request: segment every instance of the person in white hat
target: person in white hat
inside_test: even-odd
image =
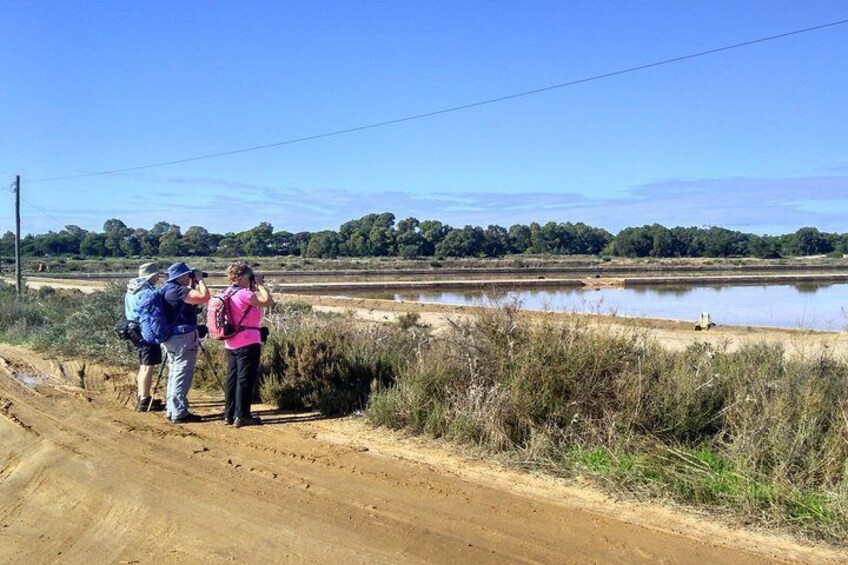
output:
[[[137,377],[137,396],[136,411],[143,412],[150,410],[163,410],[162,400],[151,400],[151,393],[152,378],[156,367],[162,363],[162,351],[160,345],[147,343],[142,339],[139,331],[131,331],[132,343],[137,351],[140,365]],[[159,269],[155,263],[145,263],[138,268],[138,278],[131,279],[127,284],[127,290],[125,296],[125,317],[131,324],[135,322],[135,329],[138,329],[138,314],[136,310],[143,294],[147,292],[155,291],[155,286],[160,278]]]

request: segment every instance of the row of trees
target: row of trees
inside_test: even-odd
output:
[[[749,256],[769,258],[823,254],[834,252],[848,253],[848,234],[824,233],[813,227],[801,228],[795,233],[778,236],[763,236],[714,227],[707,228],[685,227],[667,228],[658,224],[627,228],[614,236],[605,230],[580,223],[515,224],[507,229],[498,225],[454,227],[435,220],[404,219],[396,222],[393,213],[369,214],[342,224],[338,231],[301,232],[275,231],[270,223],[264,222],[251,229],[238,233],[214,234],[200,226],[189,227],[184,233],[178,225],[162,221],[149,229],[128,227],[119,219],[107,219],[101,232],[88,231],[71,224],[59,232],[28,236],[21,241],[23,256],[48,256],[71,255],[87,257],[184,256],[256,256],[291,255],[320,258],[401,256],[407,258],[432,256],[449,257],[499,257],[509,254],[597,255],[602,253],[625,257],[720,257]],[[0,255],[11,256],[14,251],[14,235],[7,231],[0,240]]]
[[[777,258],[787,256],[804,256],[835,253],[848,253],[848,234],[824,233],[813,227],[804,227],[793,233],[776,236],[750,234],[718,227],[703,228],[687,227],[667,228],[658,224],[633,228],[626,228],[617,234],[607,250],[610,254],[627,257],[726,257],[749,256],[761,258]]]

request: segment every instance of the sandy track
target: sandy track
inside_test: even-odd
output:
[[[555,563],[701,563],[838,562],[840,555],[826,550],[803,547],[785,539],[742,533],[653,506],[611,502],[601,495],[542,478],[535,478],[450,455],[445,449],[370,428],[360,419],[321,420],[312,415],[265,413],[266,426],[236,430],[214,422],[182,426],[168,425],[160,414],[136,414],[121,404],[127,393],[127,374],[87,366],[85,392],[73,386],[77,366],[59,367],[18,348],[1,347],[0,374],[0,563],[102,562],[121,563],[315,562],[378,563],[416,562]],[[218,401],[197,402],[196,411],[210,416],[221,413]],[[16,370],[36,376],[37,386],[25,386]]]

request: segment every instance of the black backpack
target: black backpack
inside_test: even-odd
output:
[[[134,343],[139,343],[143,341],[140,327],[137,321],[128,320],[123,316],[120,321],[112,329],[119,339],[124,340],[128,340]]]

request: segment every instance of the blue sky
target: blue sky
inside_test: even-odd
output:
[[[329,229],[369,212],[392,211],[400,218],[439,219],[458,226],[578,220],[616,231],[631,224],[718,225],[759,233],[786,233],[808,224],[829,231],[848,232],[848,72],[848,24],[464,111],[328,138],[213,159],[111,175],[28,184],[33,180],[149,164],[310,136],[493,98],[848,18],[848,2],[768,1],[351,2],[141,2],[0,0],[5,32],[0,37],[0,185],[22,175],[24,232],[40,233],[70,224],[100,230],[106,218],[119,217],[133,227],[150,227],[159,220],[221,232],[242,231],[265,221],[289,231]],[[0,232],[13,228],[12,194],[0,191]]]

